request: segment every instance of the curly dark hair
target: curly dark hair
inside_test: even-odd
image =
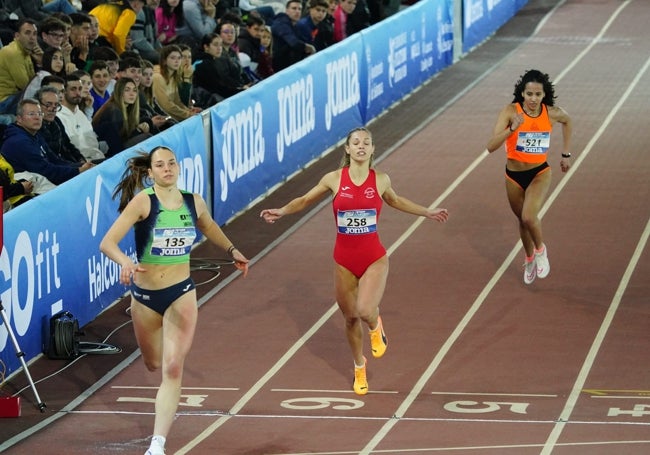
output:
[[[527,83],[534,82],[542,84],[545,95],[542,101],[542,103],[548,106],[554,106],[555,98],[554,84],[550,80],[549,75],[538,70],[528,70],[528,71],[520,77],[520,79],[516,82],[513,94],[514,98],[513,103],[522,104],[524,100],[522,94]]]

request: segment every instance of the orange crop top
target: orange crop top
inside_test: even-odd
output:
[[[526,163],[542,163],[546,161],[549,148],[552,128],[551,122],[549,118],[547,106],[543,104],[541,105],[542,109],[539,117],[531,117],[526,114],[519,103],[515,104],[518,113],[524,115],[524,122],[505,140],[505,146],[507,158]]]

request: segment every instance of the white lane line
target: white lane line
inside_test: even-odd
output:
[[[527,397],[550,398],[555,398],[558,396],[555,394],[534,394],[512,393],[496,393],[492,392],[488,393],[482,392],[430,392],[431,395],[449,395],[472,396],[491,396],[514,397]]]
[[[621,279],[618,287],[604,319],[578,376],[577,379],[557,422],[547,440],[541,455],[550,454],[553,448],[557,443],[559,437],[566,425],[576,404],[598,352],[602,344],[620,304],[623,295],[629,283],[630,278],[636,267],[650,235],[650,219],[649,219],[641,236],[635,250]],[[618,110],[624,101],[632,91],[650,64],[649,58],[646,63],[615,109]]]
[[[233,407],[228,415],[220,418],[175,453],[181,455],[188,452],[238,413],[261,389],[293,356],[311,337],[338,309],[336,303],[282,356],[274,366],[251,387]],[[460,335],[458,328],[466,326],[480,306],[483,300],[487,297],[487,293],[483,292],[446,343],[433,361],[431,365],[436,365],[429,374],[429,378],[437,367],[437,362],[440,362],[450,347]],[[454,101],[458,99],[470,90],[481,80],[496,69],[505,58],[490,68],[477,79],[475,84],[469,85],[460,94],[423,122],[399,143],[394,146],[390,152],[385,153],[382,157],[386,157],[410,137],[427,125],[435,117]],[[442,200],[456,188],[469,173],[489,154],[485,150],[470,166],[465,172],[458,177],[438,199],[431,204],[432,207],[438,206]],[[514,258],[521,246],[519,242],[485,289],[492,289],[498,279],[505,271]],[[389,255],[400,245],[404,242],[408,236],[423,220],[419,219],[392,245],[386,250]],[[296,225],[263,251],[251,262],[255,262],[301,226]],[[417,395],[413,393],[419,386],[420,390],[426,381],[420,379],[405,402],[413,403]],[[314,214],[321,210],[330,201],[324,201],[313,209],[303,218],[305,222]],[[577,168],[586,155],[584,151],[571,169]],[[384,427],[387,431],[393,426],[397,419],[392,419]],[[589,50],[604,33],[604,29],[588,48]],[[588,52],[584,50],[575,60],[581,59]],[[568,71],[566,70],[556,79],[556,83]],[[371,446],[375,440],[380,441],[376,437],[368,444],[367,448]],[[613,16],[605,27],[609,27]],[[236,273],[225,284],[235,278]],[[554,8],[549,15],[553,13],[558,8]],[[206,301],[212,294],[205,297]],[[555,196],[559,192],[556,188]],[[359,454],[369,453],[364,451]],[[428,369],[423,377],[427,375]],[[214,295],[218,289],[215,289]]]
[[[208,437],[241,409],[291,358],[332,315],[337,312],[338,307],[335,302],[324,315],[273,365],[233,407],[230,412],[231,415],[220,418],[176,452],[176,455],[182,455],[187,453]],[[476,86],[481,81],[496,69],[507,56],[493,66],[489,68],[444,105],[424,120],[415,128],[406,134],[376,161],[378,163],[390,155],[409,139],[423,129],[450,106]],[[250,260],[249,264],[253,265],[308,221],[331,202],[326,199],[317,205],[287,231]],[[485,150],[470,166],[467,170],[452,183],[444,193],[445,197],[453,191],[469,173],[469,169],[473,169],[489,154]],[[200,304],[208,300],[220,291],[224,287],[236,278],[242,272],[237,272],[232,274],[201,299]],[[389,257],[395,249],[405,241],[408,235],[402,235],[396,242],[386,250]],[[410,228],[408,232],[412,232],[424,219],[416,221]],[[435,207],[443,199],[441,195],[430,207]]]
[[[519,253],[522,245],[519,240],[505,260],[473,303],[468,311],[438,352],[428,367],[416,383],[403,402],[398,408],[395,414],[396,418],[387,422],[375,435],[359,453],[359,455],[369,455],[404,415],[422,391],[424,387],[463,332],[480,308],[487,297],[507,270],[510,264]],[[638,82],[641,76],[647,68],[649,60],[630,85],[623,96],[615,106],[566,174],[560,181],[546,201],[539,214],[541,219],[569,180],[589,154],[595,144]],[[586,54],[586,50],[592,48],[601,38],[624,7],[628,5],[631,0],[627,0],[612,16],[592,43],[576,57],[575,61],[566,68],[573,68],[577,60],[581,60]],[[565,69],[557,79],[561,79],[567,73]],[[481,160],[486,154],[486,150],[480,158]]]
[[[425,447],[405,449],[395,449],[377,450],[373,451],[374,455],[386,454],[390,455],[399,454],[412,454],[421,455],[431,453],[443,452],[445,453],[458,451],[463,453],[471,451],[479,454],[487,450],[493,451],[497,449],[507,450],[507,453],[515,453],[510,450],[516,449],[533,448],[539,448],[542,444],[513,444],[505,445],[471,446],[429,447]],[[605,447],[611,447],[613,451],[620,448],[616,446],[639,445],[650,445],[650,440],[626,440],[622,441],[591,441],[559,444],[560,447],[596,447],[600,448]],[[291,453],[275,454],[278,455],[358,455],[357,451],[329,451],[327,452],[311,452]],[[615,454],[621,452],[611,452]]]

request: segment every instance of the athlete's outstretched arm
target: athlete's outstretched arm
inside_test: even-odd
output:
[[[446,222],[448,218],[448,213],[447,209],[439,208],[430,209],[414,202],[404,197],[397,195],[390,184],[390,180],[386,174],[382,174],[380,178],[384,181],[386,188],[382,194],[382,197],[385,202],[392,207],[403,212],[419,216],[423,216],[440,222]]]
[[[329,173],[322,177],[318,184],[303,195],[292,200],[281,208],[267,209],[262,210],[260,216],[268,223],[273,223],[283,216],[295,213],[300,211],[311,205],[322,198],[327,192],[335,192],[338,188],[338,182],[337,171]]]

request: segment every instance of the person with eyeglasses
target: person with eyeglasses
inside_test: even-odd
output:
[[[5,131],[0,153],[13,167],[16,173],[27,173],[44,178],[53,185],[58,185],[67,181],[94,166],[92,163],[71,163],[63,160],[54,154],[42,135],[38,134],[42,127],[44,114],[38,101],[34,99],[23,99],[18,104],[16,114],[16,122],[8,126]],[[46,187],[44,186],[33,189],[37,193],[43,193]],[[46,189],[51,189],[48,185]]]
[[[61,110],[62,106],[59,99],[59,90],[51,86],[43,86],[37,92],[34,98],[38,100],[43,114],[43,124],[38,134],[42,136],[50,147],[53,153],[64,161],[74,164],[85,163],[87,160],[80,151],[71,141],[61,120],[57,117],[57,113]]]
[[[246,74],[239,58],[239,50],[237,46],[238,29],[238,25],[232,22],[222,20],[217,27],[215,31],[221,38],[222,42],[222,51],[220,56],[214,59],[214,63],[217,69],[218,76],[223,89],[217,93],[222,96],[227,97],[247,89],[254,85],[254,81]]]
[[[51,47],[52,48],[61,50],[66,38],[66,24],[59,19],[55,17],[50,16],[38,23],[39,44],[44,50],[44,51]]]

